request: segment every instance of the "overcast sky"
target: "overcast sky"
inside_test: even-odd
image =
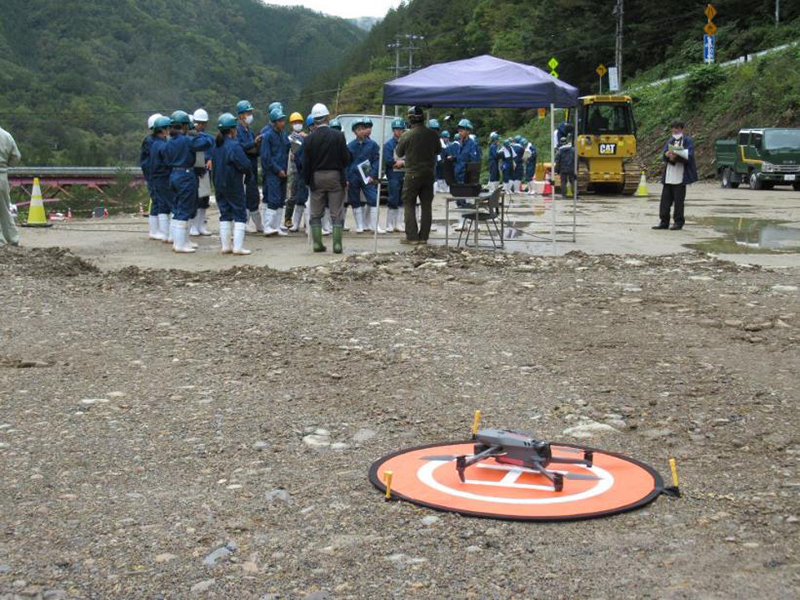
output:
[[[301,5],[314,10],[336,16],[347,18],[368,16],[383,17],[389,9],[399,5],[401,0],[346,0],[337,2],[330,0],[264,0],[264,3],[289,6],[294,5]]]

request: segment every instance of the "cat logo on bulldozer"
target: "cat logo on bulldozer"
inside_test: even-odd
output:
[[[602,155],[614,155],[616,152],[617,143],[604,143],[599,145],[599,153]]]

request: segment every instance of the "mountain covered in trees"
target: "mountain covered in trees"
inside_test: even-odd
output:
[[[0,125],[12,132],[18,141],[26,164],[110,165],[135,163],[148,114],[204,106],[214,119],[222,110],[231,110],[238,99],[247,98],[257,107],[257,123],[263,123],[268,102],[282,100],[287,108],[309,104],[299,93],[318,75],[338,66],[346,53],[362,40],[367,33],[348,21],[304,9],[270,6],[255,0],[4,0],[0,31]]]

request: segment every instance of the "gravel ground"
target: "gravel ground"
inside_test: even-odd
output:
[[[193,598],[319,599],[404,598],[791,598],[798,592],[798,428],[800,271],[747,267],[691,253],[656,257],[590,256],[576,252],[552,258],[422,248],[408,254],[358,255],[327,265],[280,272],[258,267],[196,273],[130,268],[104,273],[62,249],[0,249],[0,480],[0,598]],[[661,498],[642,510],[599,520],[556,524],[513,523],[460,517],[401,503],[385,503],[366,478],[373,460],[403,447],[464,438],[479,407],[487,426],[529,428],[545,439],[586,443],[641,459],[668,475],[667,459],[677,457],[684,498]],[[587,422],[609,423],[614,429],[585,440],[565,436],[563,430]]]

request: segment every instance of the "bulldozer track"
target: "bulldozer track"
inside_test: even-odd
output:
[[[624,162],[624,181],[622,189],[622,195],[633,195],[636,191],[638,187],[642,173],[642,169],[640,165],[632,160]]]

